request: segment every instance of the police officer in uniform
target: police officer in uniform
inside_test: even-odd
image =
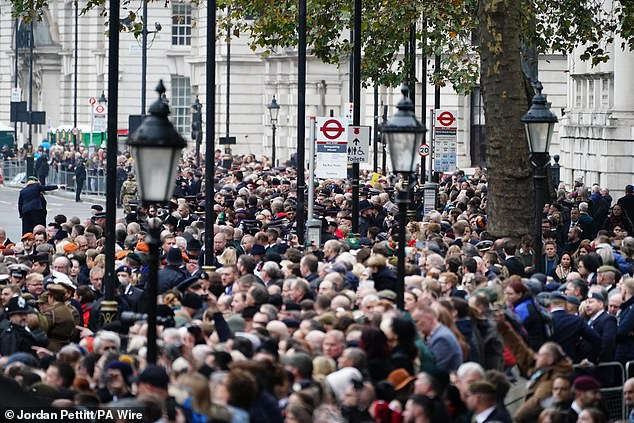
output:
[[[48,300],[48,310],[44,314],[48,324],[48,329],[47,333],[49,338],[48,349],[54,352],[58,352],[62,347],[70,343],[75,333],[75,327],[76,323],[71,308],[66,302],[67,292],[65,288],[58,284],[50,284],[47,286]]]
[[[5,312],[9,317],[9,326],[0,335],[0,355],[4,356],[8,356],[16,352],[26,352],[34,354],[32,347],[39,345],[36,339],[27,327],[27,318],[29,314],[34,313],[34,311],[28,304],[25,298],[18,296],[14,296],[9,301],[5,308]]]

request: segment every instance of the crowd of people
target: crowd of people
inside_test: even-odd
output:
[[[406,228],[406,278],[402,281],[396,276],[398,220],[395,193],[400,185],[397,179],[363,171],[359,207],[359,234],[352,233],[352,194],[348,180],[324,180],[316,183],[314,211],[323,224],[320,241],[305,247],[298,244],[296,176],[293,166],[273,167],[265,157],[235,156],[231,170],[220,167],[222,154],[214,154],[219,168],[214,176],[214,222],[205,222],[204,173],[189,155],[182,160],[172,201],[163,207],[139,204],[127,197],[125,217],[117,222],[114,293],[119,308],[114,321],[103,321],[105,258],[103,250],[106,212],[96,204],[90,216],[47,216],[45,204],[39,220],[26,226],[19,240],[10,240],[0,227],[0,302],[4,310],[0,319],[0,391],[14,394],[0,399],[2,406],[34,406],[88,410],[109,406],[143,410],[143,421],[232,422],[606,422],[624,417],[602,398],[602,389],[623,384],[621,401],[629,408],[634,405],[634,379],[620,380],[620,370],[598,364],[634,360],[634,232],[629,216],[634,216],[634,188],[630,185],[616,202],[605,188],[576,181],[569,191],[562,185],[542,216],[544,257],[535,257],[532,238],[496,238],[487,231],[487,176],[482,170],[470,176],[459,170],[441,177],[437,210],[422,215],[422,205]],[[159,354],[157,363],[147,363],[148,260],[147,219],[156,216],[163,221],[157,307]],[[520,405],[505,406],[510,388],[522,384]],[[404,284],[403,310],[396,307],[400,283]],[[204,245],[204,231],[213,228],[213,245]],[[46,189],[45,182],[33,177],[28,185]],[[125,168],[130,158],[121,155],[118,162]],[[546,273],[534,271],[541,260]],[[203,261],[212,247],[212,263]]]

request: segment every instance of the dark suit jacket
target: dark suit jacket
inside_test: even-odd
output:
[[[613,361],[616,347],[617,321],[615,317],[605,312],[604,312],[592,322],[591,327],[597,331],[601,338],[601,348],[599,358],[600,362],[606,362]]]
[[[514,275],[518,275],[524,277],[525,275],[524,270],[524,266],[521,261],[517,257],[513,256],[508,258],[509,259],[504,260],[503,264],[508,270],[509,276]]]
[[[601,338],[597,332],[586,323],[587,322],[578,316],[570,314],[563,310],[556,310],[552,314],[554,329],[552,340],[558,343],[575,364],[585,358],[592,362],[596,362],[601,346]],[[591,350],[586,354],[578,354],[578,346],[581,340],[587,341],[591,345]]]
[[[501,406],[497,406],[494,410],[483,422],[508,423],[512,423],[512,419],[509,414],[507,410],[499,408]]]
[[[121,296],[128,304],[130,311],[138,312],[138,305],[144,291],[136,287],[130,287],[126,293]]]

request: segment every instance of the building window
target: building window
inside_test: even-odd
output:
[[[594,109],[595,107],[595,91],[594,93],[595,87],[595,81],[591,78],[588,82],[588,108],[590,109]]]
[[[177,46],[191,46],[192,19],[192,9],[190,4],[178,3],[173,3],[172,8],[172,45]]]
[[[182,135],[187,134],[190,129],[191,119],[190,109],[191,107],[191,91],[190,78],[188,77],[173,75],[171,79],[172,84],[172,88],[170,104],[171,112],[171,119],[178,132]]]
[[[583,91],[582,86],[582,82],[579,78],[574,80],[575,84],[574,83],[575,91],[574,93],[575,97],[575,107],[579,108],[583,107],[583,96],[582,98]]]
[[[603,78],[601,81],[601,107],[604,108],[609,108],[610,106],[610,86],[611,78]]]

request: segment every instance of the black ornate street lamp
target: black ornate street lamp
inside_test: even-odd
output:
[[[402,185],[398,195],[397,202],[399,206],[398,270],[397,293],[397,307],[403,310],[404,300],[405,256],[405,228],[407,220],[406,214],[409,202],[408,187],[410,177],[416,167],[418,146],[424,142],[425,132],[425,126],[417,120],[414,111],[414,104],[408,97],[408,87],[404,85],[400,88],[403,95],[397,106],[397,110],[390,121],[382,125],[381,132],[388,146],[392,163],[393,172],[402,174]]]
[[[271,103],[267,107],[268,111],[269,109],[270,120],[272,127],[272,167],[276,167],[276,126],[278,118],[280,107],[274,95]]]
[[[543,241],[541,228],[543,208],[546,202],[546,188],[545,184],[546,168],[550,161],[549,150],[555,123],[559,122],[556,116],[550,109],[546,97],[542,92],[542,84],[538,80],[534,84],[535,94],[530,108],[520,121],[524,124],[529,150],[529,158],[534,170],[534,187],[535,191],[534,228],[535,272],[544,274],[545,264],[542,254]]]
[[[160,97],[149,107],[149,114],[128,141],[135,163],[138,185],[141,201],[146,204],[155,203],[165,203],[170,200],[172,194],[176,171],[181,155],[182,149],[186,146],[186,142],[176,130],[168,118],[170,111],[164,96],[166,90],[161,79],[156,89]],[[161,221],[155,218],[148,221],[149,234],[147,239],[150,249],[151,260],[148,287],[148,327],[147,362],[155,365],[157,356],[156,311],[160,239]]]

